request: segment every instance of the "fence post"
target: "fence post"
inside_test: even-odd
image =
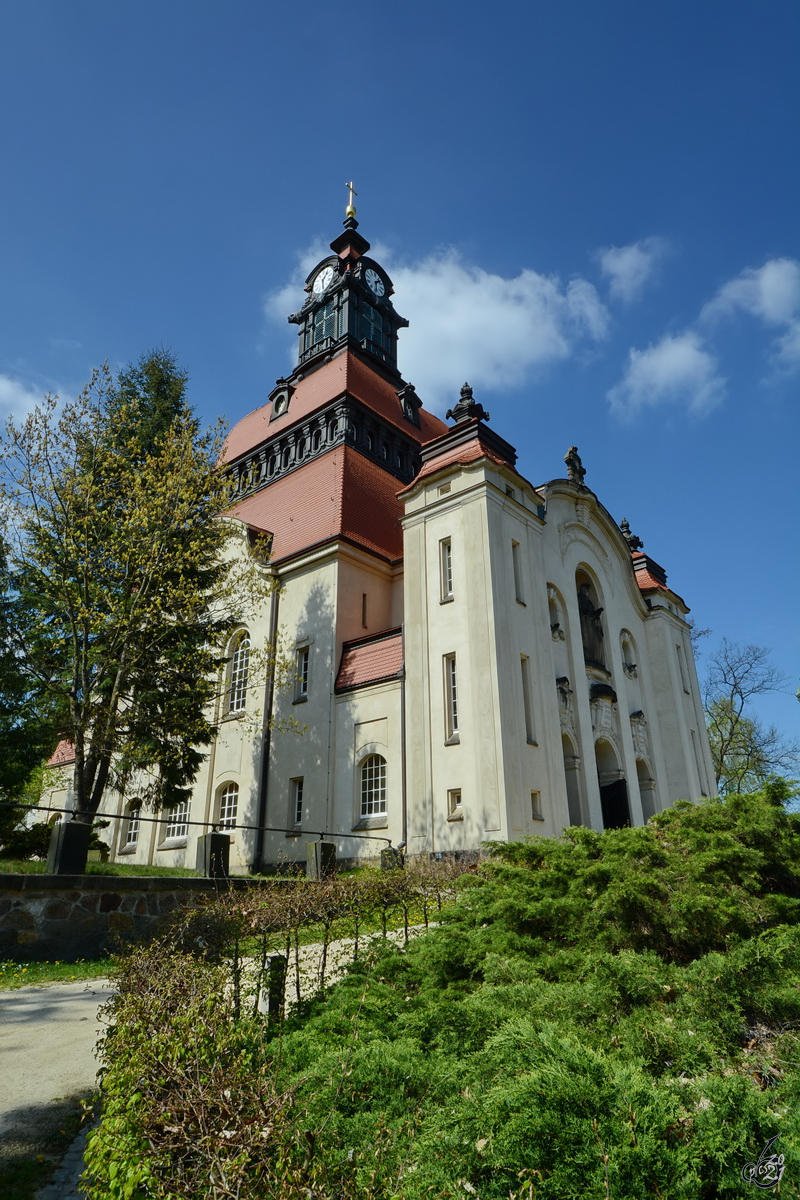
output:
[[[230,836],[225,833],[214,831],[197,837],[197,846],[196,868],[198,873],[212,879],[223,880],[229,879]]]
[[[48,853],[47,870],[48,874],[70,874],[81,875],[85,873],[89,843],[92,831],[91,823],[82,822],[74,819],[68,820],[64,818],[53,826]]]
[[[308,879],[318,881],[326,878],[334,874],[336,869],[336,846],[334,842],[319,841],[311,843],[306,843],[307,857],[307,864],[306,873]]]
[[[282,955],[274,955],[269,958],[267,1013],[268,1030],[273,1030],[280,1024],[284,1016],[285,994],[285,987],[287,971],[287,958]]]
[[[398,848],[391,846],[380,851],[380,861],[381,869],[385,871],[395,870],[404,868],[405,865],[403,852]]]

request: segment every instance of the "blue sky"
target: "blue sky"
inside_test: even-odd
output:
[[[5,0],[0,13],[0,162],[0,413],[23,412],[43,390],[75,394],[100,360],[123,366],[157,344],[170,346],[191,375],[191,396],[202,417],[235,420],[260,404],[292,362],[297,335],[284,316],[299,305],[301,277],[342,227],[347,178],[356,180],[359,227],[394,278],[396,307],[412,324],[401,336],[400,365],[427,405],[443,413],[468,378],[497,430],[518,446],[521,470],[535,483],[561,475],[566,448],[578,444],[591,487],[618,520],[625,515],[710,635],[705,654],[723,637],[768,646],[792,684],[760,710],[793,737],[800,726],[800,708],[792,694],[800,678],[798,537],[795,518],[800,368],[800,7],[795,0],[619,0],[499,1],[474,7],[455,0],[282,4],[266,0],[69,0]]]

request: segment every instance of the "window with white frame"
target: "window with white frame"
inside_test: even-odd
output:
[[[128,850],[133,849],[138,845],[141,823],[140,817],[141,807],[140,801],[136,800],[131,802],[128,808],[128,815],[125,824],[123,848]]]
[[[308,699],[309,673],[309,661],[310,655],[309,646],[298,648],[296,652],[295,675],[295,701],[302,701]]]
[[[304,802],[304,777],[300,777],[290,780],[291,792],[291,823],[293,827],[297,827],[302,826]]]
[[[444,668],[445,714],[445,728],[447,740],[457,740],[459,735],[458,687],[457,680],[456,655],[452,653],[444,656],[443,662]]]
[[[249,669],[250,643],[249,633],[245,630],[237,634],[232,642],[227,701],[227,711],[230,715],[245,710]]]
[[[238,807],[239,789],[237,784],[231,782],[226,784],[219,793],[218,825],[221,830],[235,828]]]
[[[440,593],[442,602],[453,599],[452,543],[450,538],[440,540],[439,544],[440,552]]]
[[[523,591],[521,557],[520,543],[512,540],[512,560],[515,594],[515,598],[518,603],[523,604],[525,603]]]
[[[533,820],[544,820],[541,807],[541,795],[539,791],[531,791],[531,816]]]
[[[533,715],[530,673],[530,660],[528,656],[522,655],[520,660],[521,664],[521,676],[526,739],[529,744],[535,744],[535,735]]]
[[[166,810],[164,830],[164,839],[168,840],[186,837],[188,833],[189,801],[186,799]]]
[[[370,754],[362,762],[360,768],[360,789],[361,797],[360,814],[362,819],[386,814],[387,810],[386,791],[386,761],[380,754]]]

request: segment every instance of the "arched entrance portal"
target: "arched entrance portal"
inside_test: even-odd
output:
[[[596,760],[601,802],[603,825],[605,829],[620,828],[631,825],[630,810],[628,800],[627,784],[619,766],[616,753],[611,743],[604,739],[599,739],[595,745]]]

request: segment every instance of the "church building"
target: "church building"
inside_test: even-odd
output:
[[[268,568],[279,585],[254,620],[236,630],[229,644],[215,740],[197,778],[191,803],[163,813],[159,823],[141,822],[135,797],[112,801],[112,859],[193,866],[201,821],[231,833],[231,870],[239,873],[306,859],[308,842],[334,842],[338,861],[372,858],[391,844],[414,856],[474,851],[487,841],[557,835],[577,823],[598,830],[643,822],[678,799],[713,795],[714,779],[684,603],[624,520],[619,525],[590,488],[576,447],[569,448],[559,477],[534,485],[517,472],[515,451],[466,384],[444,422],[428,411],[398,367],[398,333],[408,322],[394,309],[392,280],[370,253],[351,206],[341,234],[307,278],[305,303],[288,319],[299,328],[297,367],[274,386],[267,403],[233,425],[224,454],[235,483],[231,541],[244,553],[258,534],[269,547]],[[289,689],[254,671],[257,651],[277,639],[293,664]],[[304,733],[278,732],[293,720]]]

